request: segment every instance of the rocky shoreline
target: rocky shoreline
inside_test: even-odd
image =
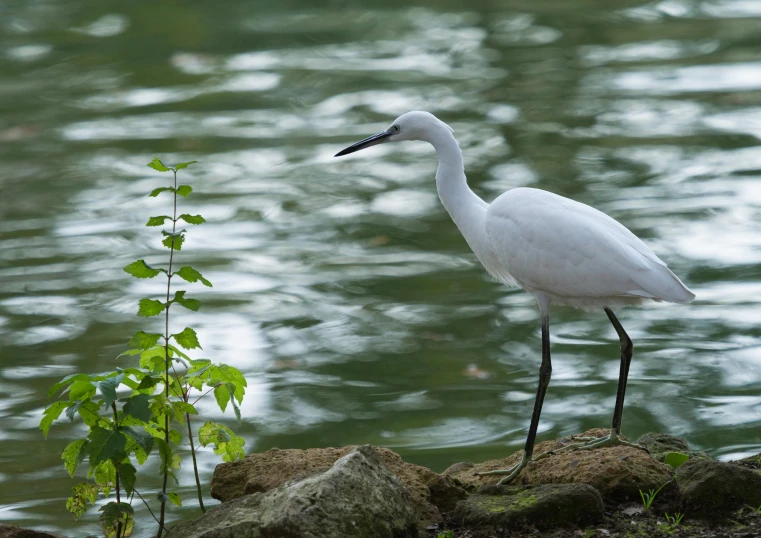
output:
[[[272,450],[247,456],[245,460],[217,465],[211,482],[211,495],[222,502],[198,519],[176,524],[166,538],[403,538],[582,537],[643,538],[660,536],[734,538],[761,537],[761,455],[730,463],[712,460],[704,453],[692,451],[683,439],[663,434],[645,434],[636,441],[648,451],[624,446],[583,450],[565,450],[529,465],[510,486],[496,486],[499,476],[475,476],[476,472],[509,467],[522,456],[520,451],[507,458],[479,463],[456,463],[442,473],[405,462],[392,450],[367,445],[305,450]],[[537,444],[535,454],[557,450],[574,441],[569,437]],[[0,538],[42,538],[51,534],[13,534],[11,527],[0,525]],[[663,462],[674,451],[690,458],[677,469]],[[581,435],[600,436],[608,430],[592,430]],[[645,506],[649,494],[653,503]]]
[[[321,537],[401,538],[406,537],[485,538],[495,536],[618,536],[625,537],[674,536],[761,536],[761,480],[758,457],[732,463],[715,462],[704,453],[692,451],[684,440],[664,434],[646,434],[637,441],[649,450],[621,446],[591,450],[561,451],[526,468],[511,486],[496,486],[499,476],[476,476],[475,472],[509,467],[523,455],[520,451],[507,458],[479,463],[457,463],[440,474],[424,467],[404,462],[399,455],[388,449],[368,446],[299,450],[272,450],[218,466],[212,480],[212,496],[224,503],[202,518],[175,526],[168,538]],[[556,450],[574,441],[564,438],[537,444],[536,453]],[[676,470],[663,462],[672,451],[689,456],[689,460]],[[651,506],[645,510],[642,495],[655,493]],[[601,436],[608,430],[592,430],[580,435]]]

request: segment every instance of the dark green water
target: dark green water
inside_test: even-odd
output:
[[[339,162],[331,155],[411,109],[428,109],[455,127],[472,187],[488,201],[510,187],[530,185],[575,198],[607,212],[641,236],[699,296],[691,306],[652,305],[621,311],[619,316],[635,343],[623,429],[632,438],[651,430],[675,432],[716,457],[727,459],[761,452],[761,64],[761,2],[749,0],[543,1],[463,2],[319,2],[17,0],[0,4],[0,476],[0,521],[83,535],[98,530],[95,511],[76,523],[63,509],[72,484],[59,459],[62,448],[83,430],[81,424],[57,423],[45,443],[37,427],[48,386],[65,374],[111,370],[133,331],[153,326],[134,317],[137,299],[159,288],[129,279],[120,267],[136,258],[164,260],[157,233],[142,226],[149,215],[166,213],[161,201],[143,196],[167,179],[144,166],[157,154],[168,162],[196,159],[202,162],[185,176],[197,189],[183,210],[204,213],[210,224],[191,230],[182,260],[193,264],[215,283],[213,290],[192,288],[205,305],[198,314],[178,315],[173,324],[197,326],[206,357],[240,367],[250,381],[241,424],[226,418],[254,450],[370,443],[391,447],[409,460],[440,470],[457,461],[501,457],[523,445],[535,390],[540,348],[538,312],[530,295],[495,284],[480,267],[437,199],[433,179],[436,157],[426,144],[387,145]],[[553,375],[540,426],[539,440],[610,424],[618,369],[616,336],[604,313],[557,308],[553,314]],[[170,512],[173,519],[195,514],[189,460],[181,475],[186,508]],[[199,457],[205,483],[218,459],[208,450]],[[141,538],[153,532],[147,512],[138,506]],[[203,411],[219,419],[211,401]]]

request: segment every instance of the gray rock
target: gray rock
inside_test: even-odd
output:
[[[177,525],[167,534],[165,538],[328,538],[332,537],[361,538],[414,538],[418,536],[417,517],[408,492],[382,462],[378,449],[370,446],[362,446],[338,460],[326,471],[281,486],[264,493],[254,493],[223,504],[212,509],[199,519]]]
[[[705,452],[691,450],[687,442],[683,438],[661,433],[650,432],[640,436],[636,443],[646,447],[653,458],[660,462],[664,462],[666,455],[671,452],[679,452],[687,455],[692,459],[711,459]]]
[[[736,510],[746,505],[757,507],[761,504],[761,475],[749,469],[740,466],[712,460],[690,460],[679,469],[678,478],[678,486],[685,512],[690,517],[712,520],[720,520],[728,517]]]
[[[10,525],[0,524],[0,538],[67,538],[62,535],[57,533],[42,531],[38,531]]]
[[[224,503],[251,493],[265,493],[281,486],[286,483],[300,480],[312,475],[325,472],[340,458],[357,449],[357,445],[353,446],[301,449],[271,449],[265,452],[248,454],[243,460],[216,465],[211,482],[211,496]],[[418,515],[418,527],[422,532],[429,526],[440,522],[441,516],[436,507],[431,502],[430,484],[438,480],[438,475],[430,469],[403,461],[400,455],[386,448],[374,447],[386,468],[391,471],[412,496],[412,506]]]
[[[583,526],[602,521],[604,514],[604,507],[601,495],[596,489],[586,484],[546,484],[535,486],[485,486],[478,492],[459,502],[455,510],[455,519],[464,526],[473,529],[479,535],[489,536],[496,532],[530,526],[543,530],[566,526]]]

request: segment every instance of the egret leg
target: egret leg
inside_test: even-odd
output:
[[[647,450],[640,445],[628,442],[620,438],[624,400],[633,349],[633,343],[610,308],[605,307],[606,314],[613,325],[620,339],[620,369],[615,408],[610,435],[600,438],[577,437],[573,439],[583,442],[568,445],[556,451],[571,449],[588,449],[609,446],[623,445]]]
[[[542,314],[542,360],[539,372],[539,382],[529,429],[522,460],[517,464],[510,468],[505,470],[499,470],[477,473],[476,474],[481,476],[488,475],[507,475],[499,481],[498,485],[506,484],[513,480],[520,472],[532,459],[533,452],[540,415],[546,391],[550,381],[552,369],[550,354],[549,321],[549,313]]]

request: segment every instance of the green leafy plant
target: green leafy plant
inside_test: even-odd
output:
[[[165,531],[166,504],[182,505],[179,493],[168,489],[169,476],[178,484],[175,472],[181,465],[181,455],[174,449],[182,443],[183,435],[177,426],[186,431],[192,459],[199,505],[204,509],[191,416],[199,415],[194,405],[211,391],[223,412],[231,405],[238,420],[247,382],[239,370],[224,364],[215,364],[207,359],[192,359],[184,352],[201,348],[196,331],[188,326],[176,333],[170,332],[170,312],[175,305],[197,312],[201,305],[200,300],[187,296],[185,290],[172,291],[173,279],[213,286],[200,272],[188,265],[175,270],[175,255],[184,246],[186,229],[177,230],[179,220],[195,226],[206,222],[201,215],[177,214],[178,196],[185,198],[193,192],[190,185],[177,185],[177,172],[195,163],[191,161],[167,167],[157,157],[148,166],[160,172],[173,172],[173,184],[155,189],[149,195],[155,197],[165,192],[173,195],[173,214],[150,217],[146,226],[162,226],[169,220],[172,231],[162,230],[162,243],[169,251],[167,267],[149,265],[143,258],[126,265],[123,270],[138,279],[150,279],[163,275],[166,279],[166,293],[163,299],[143,298],[139,300],[137,315],[145,318],[163,315],[163,332],[137,331],[129,341],[129,349],[118,357],[132,357],[137,364],[98,374],[77,373],[64,378],[49,390],[49,399],[58,394],[69,398],[53,402],[44,412],[39,426],[46,437],[53,422],[63,414],[72,421],[79,415],[88,429],[87,436],[70,442],[61,455],[66,469],[73,478],[80,463],[87,459],[89,464],[86,481],[75,486],[65,506],[79,519],[101,494],[106,497],[115,490],[116,499],[100,507],[100,522],[106,538],[127,538],[135,526],[132,500],[136,494],[145,504],[158,524],[157,538]],[[207,422],[198,429],[198,442],[203,446],[211,445],[225,462],[244,457],[244,441],[225,425]],[[148,502],[135,486],[138,474],[135,465],[141,466],[154,451],[158,453],[163,484],[155,497],[160,504],[159,517],[155,515]],[[122,503],[122,491],[130,501]]]
[[[455,533],[451,530],[446,530],[437,534],[436,538],[455,538]]]
[[[669,480],[656,489],[651,489],[646,493],[641,490],[639,490],[640,495],[642,500],[645,511],[649,511],[653,502],[658,494],[671,480]]]

